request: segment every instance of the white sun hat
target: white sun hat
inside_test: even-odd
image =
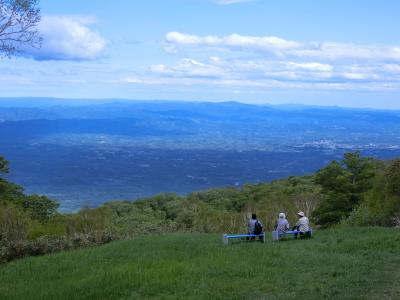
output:
[[[297,213],[299,216],[304,217],[305,216],[304,212],[301,211]]]
[[[279,213],[279,218],[285,219],[286,218],[285,213]]]

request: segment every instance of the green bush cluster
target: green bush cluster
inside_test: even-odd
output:
[[[268,231],[273,229],[277,216],[281,211],[286,213],[293,224],[296,219],[296,213],[301,209],[310,215],[320,199],[320,188],[314,184],[312,175],[303,177],[293,177],[268,183],[253,185],[246,185],[240,189],[230,187],[192,193],[184,197],[173,194],[163,194],[133,202],[123,201],[112,201],[102,205],[112,211],[112,226],[121,236],[132,236],[150,233],[159,233],[175,231],[188,232],[218,233],[225,232],[247,232],[247,222],[250,213],[255,212]]]
[[[363,226],[371,225],[380,226],[400,226],[400,158],[386,163],[382,165],[375,173],[375,177],[370,189],[364,193],[363,200],[359,206],[354,209],[347,219],[343,220],[343,224]]]
[[[22,187],[11,183],[0,177],[0,262],[8,261],[14,259],[32,255],[40,255],[57,251],[107,243],[108,242],[119,238],[118,234],[114,231],[111,225],[111,210],[105,207],[93,210],[87,209],[83,209],[77,213],[73,214],[61,214],[57,212],[58,203],[44,196],[24,194]],[[0,157],[0,172],[4,173],[8,172],[8,163],[4,158]]]
[[[339,162],[334,161],[324,168],[318,171],[315,175],[315,183],[321,187],[321,192],[322,198],[312,215],[316,224],[326,227],[340,223],[344,225],[361,226],[400,226],[400,159],[396,159],[391,161],[381,161],[366,157],[362,157],[358,151],[353,153],[346,153],[343,160]]]
[[[2,203],[0,207],[0,262],[3,262],[26,256],[47,254],[58,251],[103,244],[121,238],[108,226],[104,225],[104,221],[101,221],[103,224],[96,223],[96,219],[104,218],[104,214],[95,210],[89,213],[98,216],[89,220],[88,221],[86,212],[69,215],[60,215],[54,216],[45,222],[41,222],[36,219],[32,219],[29,213],[14,205]]]
[[[0,241],[0,262],[4,262],[23,257],[28,256],[42,255],[65,250],[104,244],[114,240],[118,239],[116,235],[111,232],[106,230],[107,231],[98,231],[87,234],[80,234],[76,233],[70,236],[65,235],[55,236],[41,236],[33,240],[26,239],[16,240],[10,240],[3,238]]]

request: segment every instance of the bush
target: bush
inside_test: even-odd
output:
[[[105,206],[95,209],[83,209],[77,213],[73,214],[65,215],[65,221],[67,234],[70,235],[77,233],[89,234],[93,232],[98,231],[105,230],[111,227],[112,211],[107,207],[103,207]]]
[[[106,231],[96,231],[89,234],[82,234],[76,233],[69,236],[64,235],[62,236],[42,236],[34,240],[9,240],[3,237],[0,241],[0,262],[4,262],[28,256],[42,255],[65,250],[100,245],[119,239],[121,237],[110,231],[104,230]]]
[[[59,215],[50,219],[46,222],[42,223],[38,221],[34,220],[30,223],[28,230],[28,240],[34,240],[42,236],[62,236],[67,234],[67,228],[66,219],[63,215]]]
[[[354,226],[372,226],[377,225],[378,217],[372,213],[370,209],[366,206],[363,204],[358,207],[358,208],[354,209],[350,215],[346,218],[343,218],[340,223],[343,225]]]
[[[4,239],[10,241],[21,241],[27,239],[27,230],[29,222],[31,221],[28,215],[19,208],[9,204],[4,204],[0,206],[0,239],[2,240]]]

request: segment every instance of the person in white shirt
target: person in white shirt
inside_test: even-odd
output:
[[[276,222],[275,226],[275,230],[279,232],[277,233],[281,236],[283,236],[290,227],[289,223],[286,218],[286,215],[283,213],[279,213],[279,217],[277,221]]]
[[[309,223],[309,219],[305,216],[304,212],[301,211],[297,213],[299,219],[293,229],[298,231],[298,233],[295,233],[294,237],[297,238],[298,234],[300,234],[300,238],[304,238],[312,236],[311,235]]]

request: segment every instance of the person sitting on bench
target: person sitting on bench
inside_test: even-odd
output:
[[[253,213],[251,218],[248,222],[248,234],[261,235],[263,232],[263,228],[261,223],[257,218],[256,214]],[[255,237],[250,237],[251,240],[254,240]],[[259,239],[262,240],[262,236],[259,236]],[[248,238],[247,238],[248,240],[250,239]]]
[[[275,229],[278,233],[280,238],[281,237],[282,237],[290,227],[289,222],[288,222],[284,213],[279,213],[279,217],[277,221],[276,220]]]
[[[305,216],[304,212],[301,211],[297,213],[299,219],[298,220],[296,224],[293,228],[292,230],[296,230],[299,231],[300,237],[302,239],[311,237],[311,235],[309,223],[309,219]],[[294,238],[296,238],[298,237],[298,233],[294,233]]]

